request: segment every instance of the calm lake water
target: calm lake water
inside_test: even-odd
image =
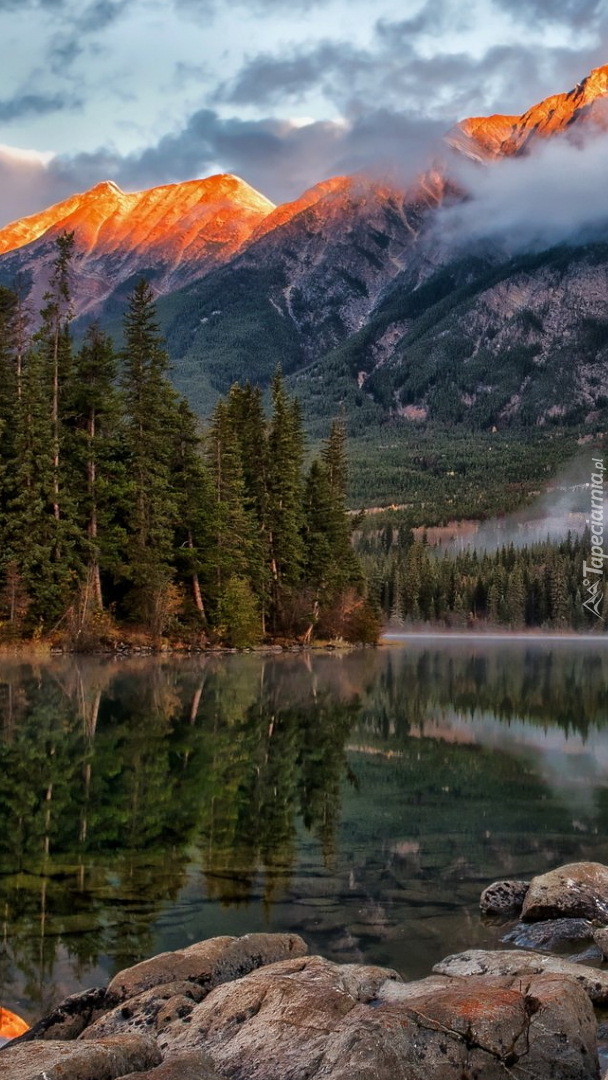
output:
[[[395,967],[406,977],[421,977],[444,955],[471,946],[495,946],[503,930],[481,924],[477,903],[482,887],[500,876],[524,877],[577,858],[608,862],[608,640],[453,640],[414,639],[373,650],[340,653],[144,659],[60,658],[44,663],[2,659],[0,672],[0,1003],[32,1019],[77,988],[103,984],[118,969],[151,954],[218,934],[287,929],[302,933],[313,950],[340,961],[367,961]]]

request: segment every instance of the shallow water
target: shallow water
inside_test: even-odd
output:
[[[3,659],[0,671],[0,1004],[32,1019],[75,989],[104,983],[114,971],[145,956],[217,934],[290,929],[303,934],[312,949],[340,961],[367,961],[395,967],[406,977],[422,976],[444,955],[471,946],[494,946],[504,931],[479,920],[478,899],[482,887],[500,876],[523,877],[578,858],[608,862],[608,641],[604,640],[412,639],[376,650],[288,655],[142,659],[58,658],[45,663]]]

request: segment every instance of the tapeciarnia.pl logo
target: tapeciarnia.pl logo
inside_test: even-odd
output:
[[[590,519],[591,545],[590,562],[583,561],[583,583],[587,596],[582,606],[603,621],[602,611],[604,592],[604,561],[607,557],[604,551],[604,475],[605,467],[603,458],[592,458],[593,470],[591,477],[591,515]]]

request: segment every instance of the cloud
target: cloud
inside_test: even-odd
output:
[[[307,50],[293,50],[290,55],[274,56],[268,53],[259,54],[245,63],[233,80],[219,86],[214,96],[215,100],[229,102],[233,104],[255,104],[259,106],[267,106],[288,98],[297,99],[319,84],[325,89],[330,85],[332,76],[348,67],[355,68],[365,62],[363,53],[358,53],[348,45],[325,42]]]
[[[591,49],[584,53],[561,47],[540,46],[533,42],[494,44],[475,56],[468,51],[448,51],[445,44],[451,33],[463,29],[463,16],[448,3],[427,4],[415,17],[397,21],[385,19],[376,21],[371,44],[364,49],[343,41],[322,40],[274,53],[267,51],[248,57],[236,73],[216,88],[214,102],[268,108],[286,100],[303,101],[308,93],[322,94],[346,116],[372,110],[374,102],[397,111],[443,120],[446,128],[463,116],[495,112],[520,112],[557,89],[573,85],[595,64],[597,57]],[[433,49],[422,50],[421,43],[426,34],[434,43]]]
[[[566,24],[578,30],[594,31],[605,20],[608,14],[605,0],[497,0],[498,5],[524,23],[531,20],[537,23],[552,24]]]
[[[235,172],[276,202],[297,197],[306,188],[330,176],[367,169],[383,172],[396,169],[411,179],[428,164],[429,159],[436,150],[443,127],[422,122],[385,110],[377,109],[349,123],[326,121],[305,124],[271,119],[248,121],[236,118],[224,119],[212,110],[201,110],[195,113],[181,132],[167,136],[142,153],[111,163],[106,156],[83,156],[66,162],[67,167],[86,171],[91,179],[103,164],[109,165],[117,182],[130,186],[144,186],[202,175],[221,162],[222,171]]]
[[[445,209],[438,216],[437,227],[445,242],[467,243],[477,239],[495,239],[511,252],[518,250],[540,250],[560,242],[591,240],[600,233],[605,237],[608,226],[608,188],[605,183],[606,161],[608,157],[608,130],[576,141],[563,136],[537,144],[529,155],[500,160],[484,167],[462,162],[457,168],[460,181],[472,197],[467,203]]]
[[[265,15],[269,13],[292,12],[296,10],[303,12],[311,11],[317,7],[327,7],[333,0],[233,0],[236,6],[247,8],[261,15]],[[222,0],[173,0],[175,9],[198,21],[207,19],[217,13]]]
[[[56,10],[63,10],[66,6],[67,0],[0,0],[0,12],[9,11],[19,11],[29,7],[38,8],[51,11]]]
[[[48,95],[36,93],[23,93],[0,102],[0,122],[10,122],[32,114],[40,116],[69,108],[73,108],[76,103],[59,94]]]
[[[48,61],[55,74],[65,74],[66,70],[84,53],[88,39],[102,33],[128,11],[129,0],[93,0],[84,10],[70,11],[68,20],[64,20],[63,28],[50,39],[47,54]]]
[[[129,0],[95,0],[84,11],[77,21],[77,28],[79,32],[88,33],[96,33],[104,29],[116,21],[127,9]]]
[[[17,149],[0,145],[0,189],[2,193],[2,224],[30,214],[69,193],[54,187],[48,171],[52,155]]]

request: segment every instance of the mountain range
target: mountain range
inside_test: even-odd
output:
[[[157,294],[159,315],[173,362],[175,380],[203,416],[232,381],[248,379],[265,387],[279,363],[298,391],[311,430],[320,432],[335,410],[345,408],[355,431],[390,422],[406,433],[436,423],[483,431],[564,426],[601,429],[608,405],[608,233],[601,221],[592,233],[520,248],[478,226],[475,238],[443,232],[446,210],[470,204],[473,197],[454,162],[464,160],[473,171],[500,168],[501,158],[529,160],[546,141],[581,144],[608,129],[608,66],[596,69],[572,91],[549,97],[520,116],[473,117],[462,121],[446,135],[446,160],[407,184],[362,176],[335,177],[317,184],[292,203],[276,206],[238,177],[223,175],[126,194],[108,180],[51,208],[0,229],[0,282],[10,285],[18,275],[29,288],[34,309],[46,287],[56,236],[74,230],[76,245],[74,286],[78,328],[95,318],[116,332],[129,290],[140,276],[146,276]]]

